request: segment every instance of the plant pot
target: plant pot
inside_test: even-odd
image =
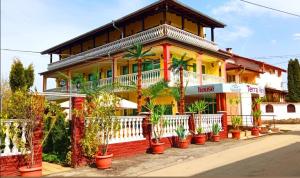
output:
[[[22,177],[41,177],[42,175],[42,166],[36,166],[29,168],[26,166],[22,166],[24,167],[20,167],[19,170],[20,173]]]
[[[105,156],[97,155],[95,157],[96,167],[99,169],[106,169],[111,167],[113,154],[108,154],[110,155],[103,155]]]
[[[240,139],[240,130],[232,130],[232,138],[235,139]]]
[[[205,144],[206,139],[206,135],[202,134],[196,134],[198,135],[194,135],[194,140],[195,144],[200,145],[201,145]]]
[[[251,134],[251,135],[255,136],[259,136],[259,129],[255,127],[253,129],[252,127]]]
[[[164,151],[164,144],[166,144],[161,142],[155,143],[155,142],[151,144],[152,152],[154,154],[162,154]]]
[[[219,142],[220,140],[220,135],[214,135],[213,134],[212,139],[214,142]]]
[[[182,140],[179,140],[178,143],[178,148],[184,149],[188,148],[189,144],[188,140],[186,139]]]

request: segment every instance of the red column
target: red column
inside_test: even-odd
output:
[[[227,113],[226,98],[226,94],[224,93],[218,93],[216,94],[217,102],[216,100],[217,104],[217,109],[218,113],[223,114],[222,117],[222,127],[223,131],[220,134],[221,138],[228,138],[228,134],[227,121]]]
[[[84,156],[82,148],[80,142],[84,135],[84,117],[82,116],[77,116],[74,114],[73,113],[71,124],[72,124],[71,139],[71,149],[72,153],[71,160],[71,166],[74,167],[78,167],[86,165],[86,160]],[[84,99],[83,97],[76,97],[72,98],[72,107],[74,111],[75,109],[79,111],[83,109]]]
[[[164,66],[164,79],[165,81],[169,81],[170,79],[170,73],[168,69],[169,67],[170,61],[171,63],[170,58],[170,49],[171,45],[166,43],[166,44],[161,45],[163,46],[163,50]]]

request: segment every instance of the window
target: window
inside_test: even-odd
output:
[[[137,73],[138,69],[138,68],[137,64],[132,64],[132,73]]]
[[[205,65],[202,65],[202,74],[206,74],[206,69]]]
[[[113,77],[112,76],[112,70],[110,69],[108,70],[107,71],[107,78]]]
[[[295,113],[296,112],[295,105],[291,104],[288,104],[287,107],[287,112],[290,113]]]
[[[235,79],[235,75],[227,75],[227,82],[230,83],[235,83],[236,82]]]
[[[194,62],[192,68],[193,66],[193,72],[197,72],[197,67],[195,63]]]
[[[274,110],[272,105],[271,104],[267,104],[266,107],[266,113],[274,113]]]
[[[123,66],[122,69],[122,75],[127,75],[129,73],[129,69],[128,66]]]

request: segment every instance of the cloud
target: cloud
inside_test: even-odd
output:
[[[222,41],[223,40],[227,42],[235,41],[243,39],[250,37],[253,33],[253,31],[249,28],[245,26],[234,26],[233,28],[229,28],[221,32],[218,36],[222,37]]]
[[[257,6],[237,0],[232,0],[228,1],[222,5],[216,8],[212,11],[213,14],[218,16],[225,15],[231,15],[250,16],[256,16],[269,15],[273,17],[293,17],[293,16],[272,10]],[[273,1],[267,0],[252,0],[248,2],[251,2],[265,6],[285,11],[296,14],[300,14],[300,1],[298,0],[271,0]]]
[[[295,33],[294,35],[293,33],[294,40],[300,40],[300,33]]]

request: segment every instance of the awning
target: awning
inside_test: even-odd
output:
[[[135,103],[131,101],[125,99],[121,99],[118,105],[117,106],[118,108],[123,109],[137,109],[137,103]],[[60,103],[60,106],[63,108],[69,108],[69,101],[64,101],[66,102]]]

